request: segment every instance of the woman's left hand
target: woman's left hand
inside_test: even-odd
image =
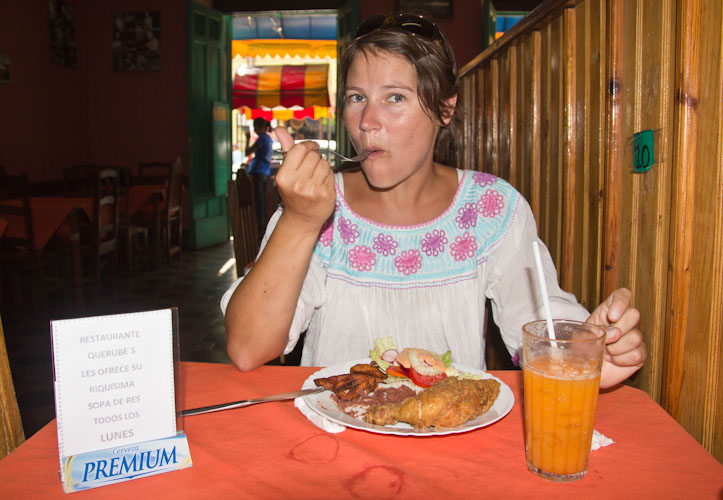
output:
[[[647,352],[642,333],[637,327],[640,317],[639,311],[630,305],[632,297],[631,291],[622,287],[616,290],[592,312],[587,322],[593,324],[601,326],[606,330],[606,349],[600,384],[600,388],[608,388],[620,383],[636,372],[645,363]]]

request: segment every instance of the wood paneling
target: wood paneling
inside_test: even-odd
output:
[[[631,288],[650,355],[646,365],[628,382],[648,392],[720,461],[723,457],[723,386],[720,382],[723,347],[723,4],[718,0],[550,0],[463,68],[461,74],[466,126],[460,166],[493,173],[509,180],[530,202],[540,233],[557,265],[560,282],[590,310],[617,287]],[[654,130],[655,165],[645,173],[633,173],[633,135],[644,130]]]

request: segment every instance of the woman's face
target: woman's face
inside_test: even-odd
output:
[[[357,55],[347,73],[343,119],[356,151],[372,151],[367,159],[363,161],[362,168],[369,183],[373,186],[381,189],[394,187],[421,170],[432,167],[434,146],[439,127],[421,106],[417,93],[417,78],[415,68],[401,56],[384,52]]]

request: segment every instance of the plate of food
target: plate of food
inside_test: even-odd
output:
[[[347,427],[376,433],[409,436],[435,436],[466,432],[487,426],[503,418],[513,408],[515,398],[509,386],[487,372],[449,362],[440,366],[444,369],[424,365],[416,370],[407,368],[397,360],[386,362],[373,355],[369,358],[346,362],[319,370],[306,379],[302,388],[307,389],[322,386],[330,390],[304,397],[305,402],[312,411],[333,422]],[[413,362],[426,361],[429,357],[412,352]],[[406,362],[405,349],[399,353]],[[417,376],[408,377],[410,371]],[[426,353],[423,349],[411,350]]]

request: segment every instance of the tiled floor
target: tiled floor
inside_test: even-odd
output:
[[[178,307],[179,313],[180,348],[182,360],[224,363],[230,362],[225,350],[225,332],[223,318],[218,305],[220,297],[236,276],[232,247],[230,242],[203,250],[183,252],[180,259],[173,259],[170,265],[160,270],[140,272],[120,278],[117,298],[108,297],[96,306],[89,306],[82,316],[102,315]],[[55,417],[49,327],[49,320],[79,316],[76,312],[57,305],[30,311],[2,310],[2,319],[13,378],[26,436],[31,435]],[[293,357],[287,363],[298,363],[298,359]]]

